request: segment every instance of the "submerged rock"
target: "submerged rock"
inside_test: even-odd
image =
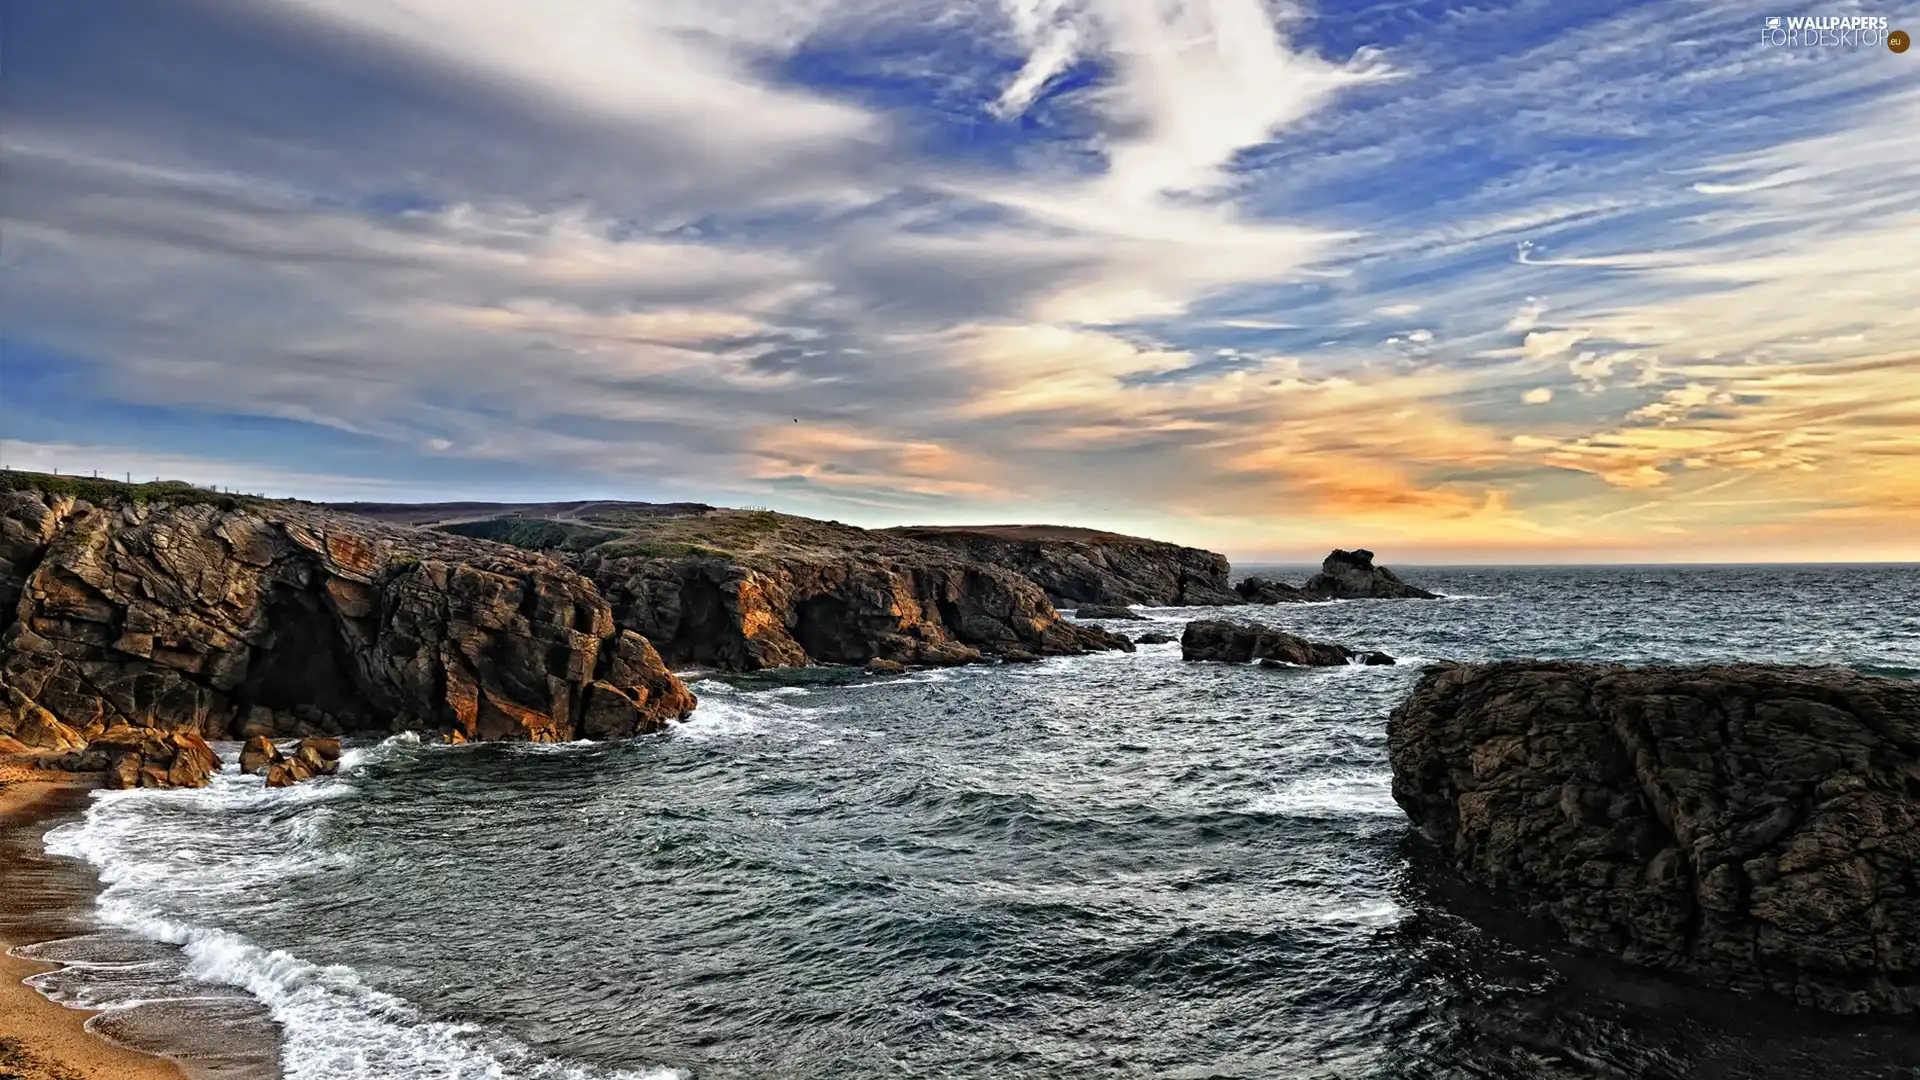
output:
[[[1640,668],[1559,661],[1515,661],[1432,668],[1387,723],[1395,800],[1462,876],[1557,924],[1571,942],[1645,966],[1709,978],[1742,990],[1767,990],[1824,1010],[1850,1014],[1920,1012],[1920,684],[1837,669],[1743,665]]]
[[[1389,569],[1373,565],[1373,552],[1363,549],[1349,551],[1336,549],[1327,556],[1320,572],[1308,580],[1303,590],[1307,598],[1316,600],[1337,599],[1391,598],[1437,599],[1438,595],[1407,584]]]
[[[1394,664],[1394,659],[1386,653],[1354,650],[1341,645],[1316,642],[1268,627],[1226,620],[1197,620],[1187,624],[1181,640],[1183,660],[1192,661],[1218,661],[1234,663],[1262,662],[1263,666],[1339,666],[1355,663],[1370,665]]]
[[[1134,639],[1135,645],[1152,645],[1167,644],[1176,640],[1172,635],[1158,631],[1150,631],[1139,636]]]

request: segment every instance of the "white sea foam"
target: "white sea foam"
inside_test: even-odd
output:
[[[668,1068],[643,1073],[605,1070],[547,1059],[502,1033],[476,1025],[431,1020],[409,1002],[374,988],[349,966],[315,964],[283,950],[266,948],[233,931],[198,925],[177,911],[205,905],[227,892],[267,886],[322,869],[333,859],[321,848],[319,832],[327,801],[353,795],[350,783],[324,779],[281,790],[266,790],[257,779],[223,771],[206,790],[101,793],[82,820],[49,832],[47,850],[89,861],[105,883],[98,907],[105,924],[181,948],[188,978],[242,989],[264,1005],[283,1031],[283,1069],[288,1080],[665,1080],[683,1075]],[[216,812],[222,828],[194,827],[195,815],[177,813],[182,804]],[[231,823],[253,811],[262,828],[235,835]],[[284,811],[303,806],[311,807],[287,822]]]
[[[1355,770],[1308,776],[1255,799],[1244,808],[1249,813],[1308,818],[1386,815],[1397,815],[1401,813],[1391,794],[1391,774],[1385,771],[1363,771]]]
[[[816,737],[824,729],[809,718],[831,710],[802,708],[767,699],[756,700],[757,695],[703,701],[689,718],[670,729],[674,738],[696,740],[768,736],[797,738]]]

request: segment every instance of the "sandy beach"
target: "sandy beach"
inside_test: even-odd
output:
[[[37,866],[40,836],[50,816],[82,806],[90,783],[59,774],[38,773],[15,766],[0,765],[0,916],[0,1027],[0,1080],[183,1080],[184,1073],[171,1061],[125,1048],[87,1031],[86,1023],[96,1013],[59,1006],[22,982],[55,966],[11,956],[10,949],[59,936],[76,913],[70,910],[75,897],[61,890],[43,891]]]

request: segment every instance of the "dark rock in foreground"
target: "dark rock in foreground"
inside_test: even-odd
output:
[[[1181,640],[1183,660],[1192,661],[1219,661],[1232,663],[1269,662],[1301,666],[1341,666],[1353,663],[1372,665],[1394,664],[1394,659],[1385,653],[1353,650],[1340,645],[1316,642],[1267,627],[1225,620],[1197,620],[1187,624]]]
[[[1552,661],[1522,661],[1432,668],[1388,722],[1394,798],[1462,875],[1557,923],[1571,941],[1648,967],[1706,977],[1743,990],[1765,989],[1834,1013],[1920,1012],[1920,684],[1837,669],[1739,665],[1648,668]]]
[[[1075,617],[1079,619],[1120,620],[1140,620],[1144,618],[1129,607],[1113,605],[1084,605],[1075,610]]]
[[[1374,566],[1372,552],[1364,549],[1349,551],[1336,549],[1323,560],[1322,571],[1309,579],[1303,590],[1309,599],[1319,600],[1336,599],[1396,598],[1438,599],[1438,595],[1407,584],[1388,568]]]
[[[1229,563],[1221,554],[1166,542],[1078,527],[1035,525],[1002,525],[969,527],[915,526],[884,530],[889,535],[946,547],[979,561],[1003,567],[1030,580],[1059,602],[1104,605],[1195,606],[1241,603],[1228,585]]]
[[[1252,604],[1270,604],[1303,602],[1312,598],[1299,587],[1255,576],[1244,579],[1234,584],[1234,591],[1244,602]]]
[[[1149,631],[1134,639],[1135,645],[1155,645],[1171,643],[1176,640],[1172,635],[1158,631]]]

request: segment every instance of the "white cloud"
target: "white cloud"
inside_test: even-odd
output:
[[[1525,404],[1534,405],[1546,404],[1552,401],[1554,397],[1554,390],[1549,387],[1536,387],[1525,391],[1520,398]]]

